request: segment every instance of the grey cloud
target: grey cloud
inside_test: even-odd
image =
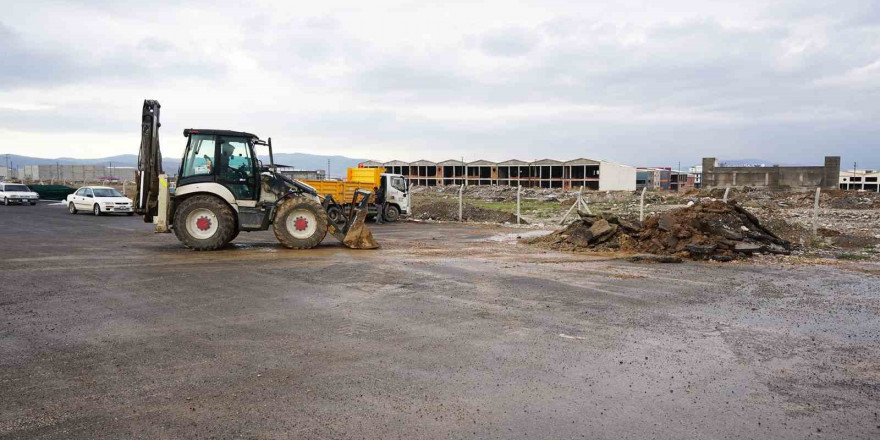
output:
[[[539,42],[539,36],[533,32],[523,28],[505,28],[491,31],[482,36],[480,40],[480,46],[483,52],[489,55],[498,56],[518,56],[528,54]]]
[[[202,55],[185,53],[168,41],[156,38],[147,38],[132,46],[120,46],[97,60],[88,57],[89,47],[79,42],[63,46],[48,47],[31,44],[24,36],[0,22],[0,51],[3,55],[3,61],[0,65],[0,90],[7,90],[27,86],[48,86],[84,83],[95,80],[110,80],[130,84],[148,84],[167,79],[185,77],[216,78],[225,74],[227,66],[220,60],[215,60]]]

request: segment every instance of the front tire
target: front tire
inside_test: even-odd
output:
[[[36,204],[36,202],[30,202],[31,207],[32,206],[35,206]]]
[[[96,216],[101,216],[101,212],[100,208],[98,204],[95,204],[93,208],[93,214]]]
[[[9,206],[10,203],[9,202],[8,198],[5,198],[4,196],[4,205]]]
[[[75,206],[71,201],[68,205],[68,210],[70,214],[77,214],[77,210]]]
[[[274,232],[281,245],[291,249],[309,249],[318,246],[326,235],[329,220],[323,207],[316,200],[301,196],[286,199],[279,208],[274,220]]]
[[[224,202],[215,196],[207,195],[196,195],[181,202],[175,212],[173,222],[175,235],[188,248],[199,251],[206,251],[219,249],[227,245],[232,238],[236,228],[236,223],[233,210]]]
[[[384,217],[385,222],[392,223],[398,221],[400,215],[400,211],[398,207],[393,205],[388,205],[385,210]]]

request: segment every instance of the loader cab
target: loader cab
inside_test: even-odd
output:
[[[177,187],[201,183],[219,183],[230,191],[236,200],[258,200],[260,187],[259,176],[259,164],[255,154],[254,145],[258,140],[257,136],[248,133],[222,130],[207,130],[185,129],[184,134],[188,139],[186,148],[178,175]]]

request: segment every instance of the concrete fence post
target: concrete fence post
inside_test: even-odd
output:
[[[521,185],[518,184],[517,187],[516,213],[517,221],[517,225],[521,225]]]
[[[820,195],[821,188],[817,188],[815,196],[813,213],[812,222],[812,235],[815,240],[817,235],[818,223],[818,214]]]
[[[463,195],[464,185],[463,183],[460,187],[459,196],[459,221],[462,222],[463,220]]]
[[[647,187],[643,187],[640,198],[640,208],[639,221],[642,222],[644,221],[644,200]]]
[[[728,202],[728,197],[730,189],[730,186],[728,186],[725,190],[723,197],[723,202],[726,203]]]

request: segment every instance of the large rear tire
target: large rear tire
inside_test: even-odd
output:
[[[316,201],[307,197],[300,196],[290,198],[283,202],[276,214],[273,227],[276,237],[283,246],[293,249],[309,249],[318,246],[326,235],[328,228],[328,217],[323,207]]]
[[[184,200],[176,209],[173,222],[175,235],[188,248],[199,251],[205,251],[216,250],[226,246],[233,237],[236,227],[235,215],[232,209],[223,201],[217,197],[209,195],[197,195]]]

